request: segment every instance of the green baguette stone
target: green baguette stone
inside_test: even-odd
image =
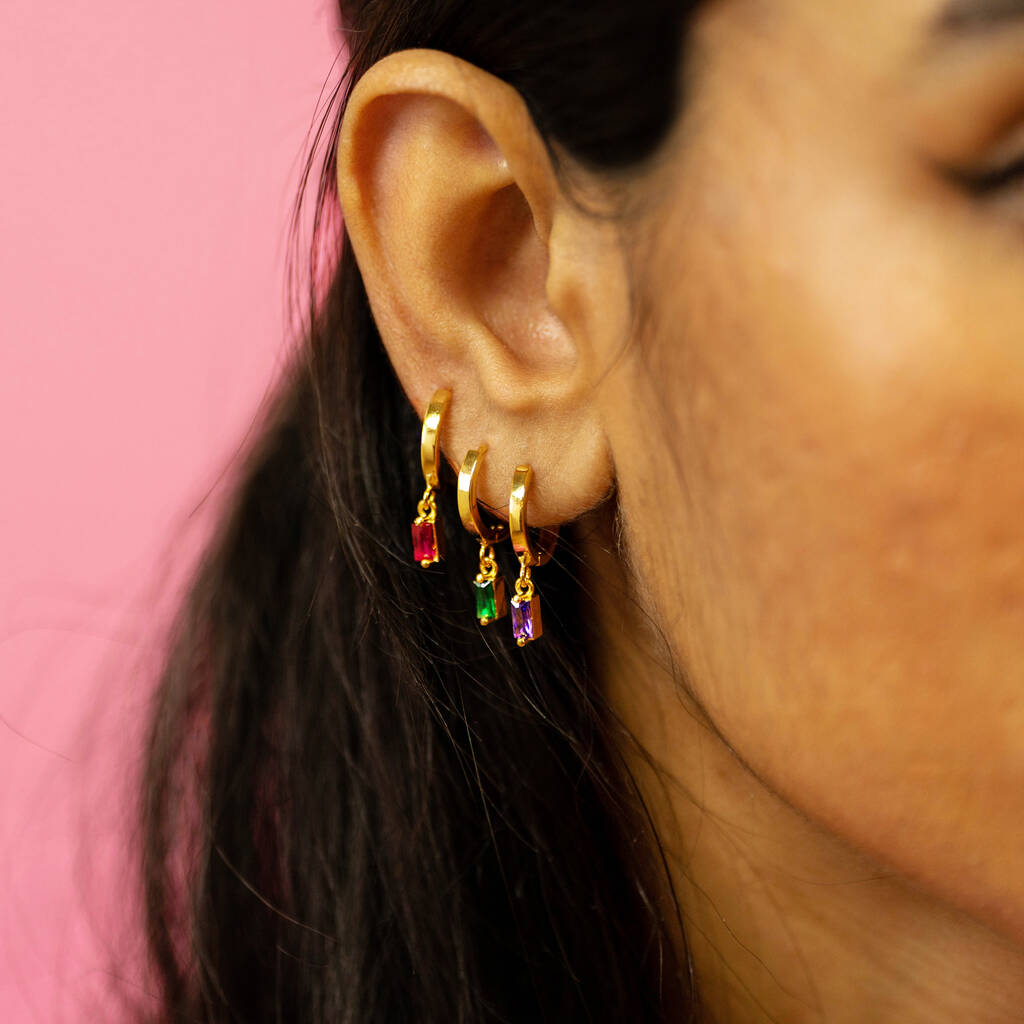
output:
[[[503,616],[506,611],[506,606],[504,590],[504,581],[499,578],[493,581],[474,582],[475,592],[476,615],[480,623],[485,625]]]
[[[491,581],[486,581],[482,583],[475,583],[476,613],[478,620],[485,624],[493,620],[496,616],[496,608],[493,587]]]

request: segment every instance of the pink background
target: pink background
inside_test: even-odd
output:
[[[285,1],[142,4],[119,0],[43,4],[36,0],[4,0],[0,52],[0,651],[0,1018],[4,1023],[116,1020],[114,991],[145,991],[130,931],[129,812],[124,783],[136,766],[138,726],[149,692],[161,618],[206,526],[194,509],[213,490],[273,379],[285,345],[285,234],[308,129],[339,41],[329,3]]]

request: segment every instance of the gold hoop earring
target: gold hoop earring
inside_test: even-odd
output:
[[[479,556],[479,571],[474,580],[476,616],[481,625],[486,625],[504,616],[508,612],[504,579],[499,574],[493,546],[508,535],[508,527],[502,522],[485,523],[480,513],[477,497],[477,483],[479,470],[488,445],[482,442],[477,449],[468,452],[461,466],[458,481],[458,509],[463,526],[477,537],[480,543]]]
[[[436,496],[439,485],[439,435],[443,418],[451,397],[450,389],[438,389],[433,395],[423,419],[420,448],[421,464],[425,482],[425,490],[417,506],[417,515],[412,525],[413,558],[424,568],[443,560],[443,535],[438,532]]]
[[[520,573],[515,585],[515,596],[510,602],[512,614],[513,634],[520,648],[540,637],[543,631],[539,596],[536,592],[531,576],[531,569],[550,561],[558,539],[558,530],[538,530],[536,540],[531,540],[527,519],[527,509],[530,487],[533,481],[533,472],[530,465],[518,465],[514,473],[509,504],[509,530],[513,546],[520,563]]]

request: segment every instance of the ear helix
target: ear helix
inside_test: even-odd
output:
[[[443,418],[451,398],[451,390],[443,388],[437,390],[431,399],[423,419],[420,448],[421,462],[425,483],[425,490],[417,506],[417,515],[412,525],[412,539],[414,559],[425,568],[442,560],[444,556],[443,534],[438,529],[436,497],[439,486],[439,436]]]
[[[477,448],[468,452],[462,464],[458,480],[458,507],[461,520],[465,528],[479,539],[479,571],[474,580],[476,614],[480,625],[486,625],[507,614],[507,605],[504,579],[499,575],[493,545],[508,536],[508,527],[500,521],[486,523],[480,513],[477,496],[477,482],[480,467],[488,446],[482,442]]]

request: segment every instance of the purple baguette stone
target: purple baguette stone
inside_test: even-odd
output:
[[[539,637],[542,632],[539,597],[535,594],[531,599],[522,601],[514,597],[510,603],[513,623],[513,636],[522,645]]]

